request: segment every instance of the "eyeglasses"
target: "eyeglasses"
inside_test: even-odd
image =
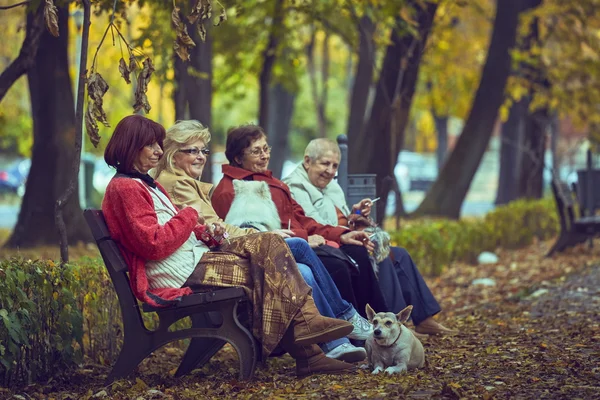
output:
[[[272,147],[267,145],[262,148],[255,148],[245,153],[255,158],[259,157],[262,153],[263,152],[267,155],[269,155],[271,151]]]
[[[206,156],[210,155],[211,152],[210,149],[206,148],[199,149],[197,148],[193,148],[189,149],[181,149],[178,151],[184,153],[189,154],[194,156],[198,156],[201,153],[205,155]]]

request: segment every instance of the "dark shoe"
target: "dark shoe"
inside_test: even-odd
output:
[[[298,378],[303,378],[315,374],[343,374],[355,372],[356,368],[354,365],[328,357],[322,353],[306,359],[296,359],[296,374]]]
[[[353,331],[354,327],[350,322],[338,319],[325,317],[320,314],[317,309],[312,298],[313,297],[309,297],[306,303],[297,314],[293,321],[294,344],[299,345],[307,345],[319,343],[326,343],[339,338],[347,336]]]
[[[436,335],[440,335],[444,334],[446,335],[450,335],[458,333],[458,331],[447,328],[434,320],[431,316],[425,320],[415,327],[415,331],[421,334]]]

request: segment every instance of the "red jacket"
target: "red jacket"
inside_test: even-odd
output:
[[[233,179],[264,181],[269,185],[272,199],[278,211],[281,221],[281,228],[287,229],[289,220],[291,229],[297,237],[307,239],[309,235],[317,234],[322,236],[326,239],[339,243],[339,237],[343,234],[349,231],[347,228],[335,227],[328,225],[322,225],[311,218],[306,216],[301,206],[293,199],[288,186],[272,176],[272,172],[258,173],[229,165],[223,165],[222,169],[224,176],[215,189],[211,198],[213,207],[220,218],[225,219],[235,196],[233,185]]]
[[[118,245],[129,268],[129,275],[132,291],[139,300],[154,306],[166,306],[180,300],[181,296],[192,293],[191,288],[166,288],[150,290],[145,270],[145,260],[160,260],[174,253],[189,237],[193,230],[198,236],[202,226],[197,224],[198,213],[191,207],[187,207],[181,210],[168,222],[162,226],[158,223],[153,201],[149,192],[139,181],[126,177],[115,177],[109,182],[102,204],[102,209],[111,237]],[[157,183],[157,187],[166,195],[164,188]]]

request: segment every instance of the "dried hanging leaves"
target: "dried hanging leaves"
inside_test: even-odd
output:
[[[177,38],[174,44],[174,50],[182,60],[189,61],[190,55],[190,49],[196,46],[195,42],[189,37],[187,27],[185,22],[180,19],[179,14],[180,8],[175,7],[172,13],[172,21],[177,33]],[[203,21],[212,18],[212,9],[211,0],[197,0],[190,14],[187,19],[191,25],[196,27],[199,36],[202,41],[206,41],[207,32],[205,27]],[[227,20],[226,9],[217,1],[218,4],[221,5],[221,11],[214,26],[219,26],[222,22]]]
[[[123,77],[127,84],[131,84],[130,75],[130,71],[128,66],[123,58],[120,58],[119,63],[119,71],[122,77]]]
[[[222,22],[227,20],[227,18],[226,11],[224,7],[222,7],[217,22],[213,25],[218,26],[222,23]]]
[[[109,125],[105,111],[103,109],[103,96],[108,91],[109,86],[100,74],[95,72],[92,72],[87,79],[87,85],[88,95],[90,99],[85,117],[86,131],[95,147],[98,145],[100,139],[98,126],[96,122],[97,121],[101,122],[104,126],[109,127]]]
[[[135,93],[135,98],[134,111],[137,112],[143,108],[147,114],[151,108],[146,94],[149,82],[152,74],[155,70],[153,66],[150,58],[146,58],[143,63],[142,71],[138,74],[137,81],[137,85]]]
[[[195,24],[200,18],[200,21],[211,17],[212,13],[212,8],[211,4],[209,0],[198,0],[193,8],[191,13],[188,17],[188,21],[192,24]]]
[[[58,37],[59,35],[58,17],[57,13],[57,9],[52,0],[45,0],[44,11],[44,17],[46,26],[48,30],[53,36]]]
[[[172,13],[172,21],[176,30],[177,36],[176,40],[174,43],[174,50],[179,57],[184,61],[188,61],[190,58],[190,49],[196,46],[195,42],[191,38],[188,33],[187,27],[185,23],[180,19],[179,14],[180,9],[177,7],[175,7]]]

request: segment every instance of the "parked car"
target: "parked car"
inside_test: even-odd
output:
[[[14,193],[20,196],[24,195],[25,183],[30,169],[31,163],[31,159],[19,159],[9,164],[6,169],[0,171],[0,193]]]
[[[436,179],[438,174],[437,162],[434,154],[423,154],[404,150],[400,152],[396,166],[394,170],[396,178],[402,192],[415,191],[427,191]]]

